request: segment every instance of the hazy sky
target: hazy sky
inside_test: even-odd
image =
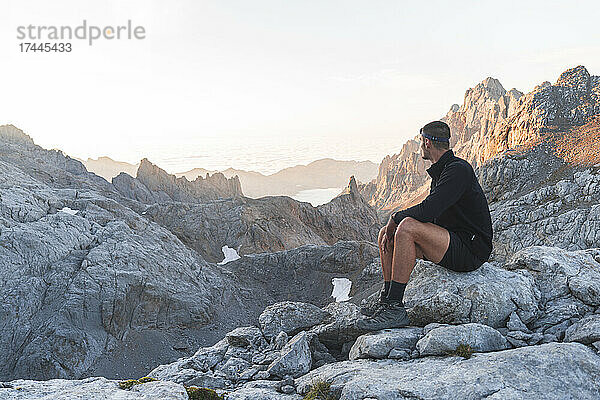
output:
[[[423,124],[444,115],[452,103],[462,103],[465,90],[489,76],[498,78],[505,87],[528,91],[545,79],[554,82],[563,70],[583,63],[593,75],[600,75],[600,36],[597,19],[600,9],[598,2],[502,1],[403,2],[399,1],[207,1],[177,0],[162,1],[2,0],[0,4],[0,70],[1,74],[0,123],[13,123],[30,134],[39,145],[59,148],[76,157],[107,155],[130,162],[139,160],[150,149],[173,141],[181,145],[221,139],[243,143],[255,137],[270,138],[284,144],[288,138],[311,137],[348,141],[358,137],[387,142],[413,137]],[[139,41],[99,41],[91,46],[75,40],[71,54],[20,54],[16,28],[21,25],[80,25],[84,18],[90,25],[124,25],[129,19],[146,29],[146,39]]]

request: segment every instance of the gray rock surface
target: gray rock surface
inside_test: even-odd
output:
[[[300,330],[310,328],[321,323],[329,315],[315,305],[309,303],[293,302],[287,302],[277,303],[269,306],[263,311],[259,317],[259,322],[263,334],[268,340],[282,332],[293,335]]]
[[[426,261],[419,260],[413,271],[405,292],[404,299],[409,317],[414,324],[423,326],[433,322],[455,324],[474,322],[496,327],[505,326],[506,320],[515,311],[523,322],[528,323],[537,318],[540,312],[538,304],[541,294],[533,282],[533,278],[526,273],[509,271],[498,267],[490,263],[485,263],[475,271],[464,273],[455,272]]]
[[[582,319],[569,327],[566,331],[564,341],[569,342],[577,341],[586,344],[590,344],[600,340],[600,314],[592,314]]]
[[[208,263],[203,257],[180,241],[173,233],[146,218],[146,205],[125,196],[104,179],[86,171],[82,164],[58,151],[43,150],[21,131],[11,126],[3,126],[0,130],[0,295],[3,306],[0,316],[0,379],[78,377],[102,374],[109,377],[126,377],[140,375],[154,366],[185,356],[198,347],[212,344],[234,327],[254,322],[266,305],[288,299],[296,293],[303,293],[305,297],[298,299],[323,305],[330,300],[332,277],[352,277],[378,254],[373,243],[341,242],[333,246],[324,245],[247,258],[228,268]],[[298,278],[282,292],[280,282],[294,275]],[[322,214],[315,214],[313,220],[320,221]],[[353,195],[345,194],[337,202]]]
[[[0,400],[26,400],[43,399],[66,400],[79,399],[102,400],[112,399],[117,400],[152,400],[156,399],[175,400],[188,400],[188,394],[183,386],[172,382],[164,381],[150,382],[133,386],[130,390],[119,389],[118,382],[101,377],[93,377],[82,380],[74,380],[54,379],[46,381],[18,380],[10,382],[11,388],[0,389]]]
[[[229,400],[253,400],[257,399],[264,400],[301,400],[303,397],[295,393],[282,393],[281,390],[282,386],[279,382],[259,380],[255,381],[249,382],[237,389],[228,393],[226,399]],[[291,387],[293,391],[293,386],[287,385]]]
[[[331,350],[336,350],[344,354],[343,345],[347,344],[351,345],[358,336],[366,333],[355,326],[357,320],[362,316],[358,307],[354,304],[345,302],[339,303],[331,303],[322,309],[329,313],[330,317],[321,324],[311,328],[310,332],[317,335],[320,342],[324,344]]]
[[[271,363],[266,371],[274,376],[283,377],[290,374],[293,377],[298,377],[305,374],[310,370],[312,363],[312,359],[309,344],[309,340],[305,331],[302,331],[292,338],[284,347],[281,351],[280,357]]]
[[[237,328],[230,332],[225,335],[226,339],[229,345],[237,347],[258,347],[265,346],[266,342],[261,331],[258,327],[252,326],[244,327]]]
[[[88,370],[100,357],[127,341],[130,335],[141,341],[152,338],[158,342],[171,341],[177,332],[166,333],[166,329],[172,327],[183,329],[205,325],[209,322],[223,284],[217,273],[197,254],[186,247],[171,233],[112,200],[84,191],[54,189],[38,183],[17,193],[33,200],[14,202],[15,194],[9,183],[0,184],[1,207],[0,256],[2,270],[0,297],[4,308],[0,321],[0,379],[11,377],[35,378],[76,377]],[[140,353],[152,360],[155,352],[173,357],[174,351],[161,347]],[[74,214],[56,211],[65,207],[78,211]]]
[[[228,278],[237,283],[240,288],[240,296],[245,304],[256,303],[256,308],[262,311],[267,305],[287,300],[314,304],[321,307],[332,301],[331,295],[333,287],[330,279],[345,277],[356,283],[361,270],[379,254],[376,244],[364,241],[339,241],[332,246],[324,245],[304,245],[291,250],[247,255],[225,264],[222,269],[229,273]],[[258,288],[262,290],[244,290],[244,288]]]
[[[600,246],[600,210],[598,206],[600,199],[600,175],[598,167],[579,167],[566,163],[554,154],[551,145],[543,143],[523,153],[509,154],[490,160],[481,169],[480,179],[485,192],[489,199],[494,233],[494,248],[492,257],[499,260],[507,259],[518,250],[535,245],[555,246],[570,250],[583,249]]]
[[[421,356],[434,355],[447,355],[453,352],[461,345],[468,345],[475,352],[487,352],[503,350],[510,348],[510,344],[505,337],[501,335],[498,331],[486,325],[474,323],[466,323],[468,324],[437,326],[430,330],[416,343],[416,347]]]
[[[543,247],[535,246],[518,251],[505,265],[506,269],[517,272],[528,273],[533,279],[534,284],[540,293],[540,309],[544,311],[534,321],[524,321],[535,332],[554,334],[560,339],[570,324],[595,310],[595,306],[600,300],[600,293],[597,288],[600,277],[599,249],[592,249],[570,252],[554,247]]]
[[[458,357],[428,357],[402,362],[391,360],[370,361],[366,360],[347,361],[325,365],[296,380],[298,393],[305,394],[314,380],[332,381],[332,388],[341,400],[362,400],[367,397],[382,400],[405,398],[432,399],[529,399],[533,398],[558,399],[572,398],[596,400],[600,394],[600,384],[597,378],[600,373],[600,357],[587,347],[577,343],[551,343],[495,352],[474,354],[469,360]]]
[[[416,327],[407,327],[405,328],[387,329],[366,334],[358,337],[351,349],[349,353],[349,359],[353,360],[361,358],[368,358],[379,359],[388,358],[392,350],[395,351],[392,358],[402,358],[401,350],[406,354],[410,354],[415,348],[417,343],[422,336],[423,332],[422,328]]]
[[[199,204],[175,202],[165,202],[148,206],[144,211],[146,217],[170,230],[179,237],[182,242],[199,252],[207,261],[216,262],[223,260],[221,248],[225,245],[235,249],[241,255],[288,250],[307,244],[322,245],[333,245],[338,241],[363,240],[375,242],[380,228],[376,213],[357,192],[355,181],[351,180],[349,189],[326,204],[314,207],[310,203],[300,202],[285,196],[269,196],[257,199],[239,197],[216,200]]]

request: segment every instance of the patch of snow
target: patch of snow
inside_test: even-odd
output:
[[[238,254],[236,250],[225,245],[225,246],[222,247],[222,251],[224,255],[225,259],[217,264],[221,265],[225,264],[228,262],[236,260],[240,258],[241,258]]]
[[[77,214],[79,210],[75,210],[68,208],[70,207],[65,207],[57,211],[59,212],[63,212],[68,214],[73,215]]]
[[[334,297],[336,302],[346,301],[350,300],[349,294],[351,289],[352,282],[346,278],[332,278],[333,289],[331,297]]]

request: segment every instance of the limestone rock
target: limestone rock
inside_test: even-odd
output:
[[[146,217],[168,229],[179,237],[182,242],[199,252],[207,261],[216,262],[223,261],[222,246],[226,245],[235,249],[241,255],[289,250],[305,245],[332,245],[339,241],[363,241],[375,242],[380,228],[376,212],[361,198],[348,193],[336,198],[324,205],[313,207],[310,203],[300,202],[285,196],[270,196],[257,199],[242,197],[235,197],[196,204],[192,203],[169,202],[149,205],[144,212]]]
[[[233,346],[242,347],[246,347],[250,346],[255,347],[260,347],[266,345],[266,342],[261,331],[258,327],[252,326],[244,327],[237,328],[230,332],[226,334],[226,338],[229,345]]]
[[[241,387],[233,391],[227,393],[227,400],[253,400],[257,399],[266,400],[301,400],[303,397],[294,392],[288,393],[282,393],[281,390],[282,386],[276,382],[272,381],[257,380],[257,381],[248,382]],[[294,390],[294,386],[287,385],[293,390]]]
[[[534,283],[540,292],[540,308],[545,311],[529,325],[532,329],[546,333],[557,334],[560,338],[573,318],[578,319],[594,311],[593,305],[597,303],[599,298],[596,288],[600,279],[600,264],[593,258],[599,251],[594,249],[570,252],[556,247],[547,247],[535,246],[518,251],[505,266],[506,269],[517,272],[521,271],[531,275]]]
[[[351,303],[343,302],[340,303],[334,302],[327,305],[323,310],[329,313],[330,317],[322,324],[313,327],[310,331],[318,336],[320,342],[324,344],[330,349],[336,349],[341,352],[343,343],[353,342],[359,336],[366,333],[356,327],[356,322],[361,316],[359,308],[355,305]]]
[[[597,399],[600,389],[597,377],[600,372],[600,357],[584,345],[577,343],[550,343],[488,353],[478,353],[467,359],[456,357],[426,357],[404,362],[393,360],[356,360],[328,364],[316,369],[296,380],[298,393],[306,394],[313,380],[323,380],[332,382],[332,388],[340,400],[351,400],[369,398],[384,400],[398,399],[400,395],[405,398],[433,399],[486,398],[495,399],[540,398],[557,399],[572,398],[575,394],[578,399]]]
[[[570,342],[577,341],[586,344],[590,344],[599,340],[600,340],[600,314],[592,314],[572,325],[565,331],[565,342]]]
[[[319,324],[329,315],[313,304],[287,301],[287,302],[278,303],[268,306],[259,317],[259,322],[262,331],[266,338],[269,339],[283,331],[287,334],[294,334],[303,329],[307,329]]]
[[[421,356],[432,355],[446,355],[456,350],[458,346],[462,344],[470,346],[474,352],[486,352],[504,350],[510,348],[508,341],[496,330],[486,325],[474,323],[467,323],[469,324],[440,326],[431,330],[415,344]]]
[[[412,273],[404,295],[404,300],[410,320],[417,325],[423,326],[433,322],[455,324],[474,322],[496,327],[505,326],[506,321],[514,310],[523,322],[527,323],[535,319],[540,312],[538,305],[540,293],[533,283],[533,279],[526,274],[506,270],[489,263],[485,263],[475,271],[464,273],[455,272],[420,259]]]
[[[281,356],[270,364],[267,370],[271,375],[282,377],[286,375],[290,375],[294,377],[298,377],[305,374],[310,370],[312,361],[311,355],[309,347],[308,337],[305,331],[302,331],[292,338],[281,351]]]
[[[406,354],[410,354],[414,350],[418,340],[422,335],[422,329],[417,327],[405,327],[407,328],[387,329],[359,336],[349,352],[349,359],[352,360],[362,358],[369,358],[380,359],[387,358],[393,349],[395,356],[389,358],[403,358],[399,351],[403,350]]]
[[[81,380],[74,380],[54,379],[46,381],[16,380],[9,383],[13,388],[0,389],[0,399],[26,400],[41,399],[69,400],[78,398],[94,400],[114,399],[133,400],[150,400],[157,399],[188,400],[188,394],[183,386],[172,382],[162,381],[149,382],[133,386],[130,390],[119,389],[118,381],[109,380],[102,377],[94,377]]]

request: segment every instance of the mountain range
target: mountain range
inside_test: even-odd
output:
[[[564,71],[555,83],[543,82],[527,95],[514,89],[506,91],[496,79],[488,78],[466,92],[462,105],[452,105],[443,119],[451,126],[454,153],[472,163],[490,206],[494,233],[491,259],[474,272],[457,273],[419,259],[403,297],[412,324],[408,327],[368,333],[356,328],[360,305],[374,304],[381,282],[377,234],[392,212],[416,203],[427,195],[429,182],[416,140],[408,140],[399,153],[385,157],[374,180],[346,176],[347,189],[328,203],[317,207],[284,196],[246,197],[238,175],[174,176],[143,159],[134,175],[121,173],[110,181],[88,171],[82,163],[56,150],[43,150],[17,127],[0,125],[0,382],[0,398],[72,397],[111,398],[189,398],[197,386],[211,388],[231,399],[301,400],[322,389],[335,399],[447,399],[596,398],[600,397],[600,111],[600,79],[581,66]],[[350,301],[336,302],[330,297],[333,277],[351,280]],[[225,246],[235,249],[241,258],[220,264]],[[143,379],[119,386],[117,379],[147,377]]]
[[[370,161],[343,161],[327,158],[314,161],[306,165],[299,165],[283,169],[268,176],[258,172],[230,168],[220,171],[197,168],[184,172],[174,174],[177,178],[184,177],[190,181],[219,173],[231,179],[237,175],[244,195],[253,198],[275,195],[293,196],[304,190],[318,189],[341,188],[347,185],[349,176],[353,176],[360,181],[370,181],[377,176],[378,165]],[[100,157],[96,159],[78,160],[83,163],[87,170],[105,178],[108,182],[122,172],[134,177],[141,163],[133,164],[113,160],[108,157]]]

